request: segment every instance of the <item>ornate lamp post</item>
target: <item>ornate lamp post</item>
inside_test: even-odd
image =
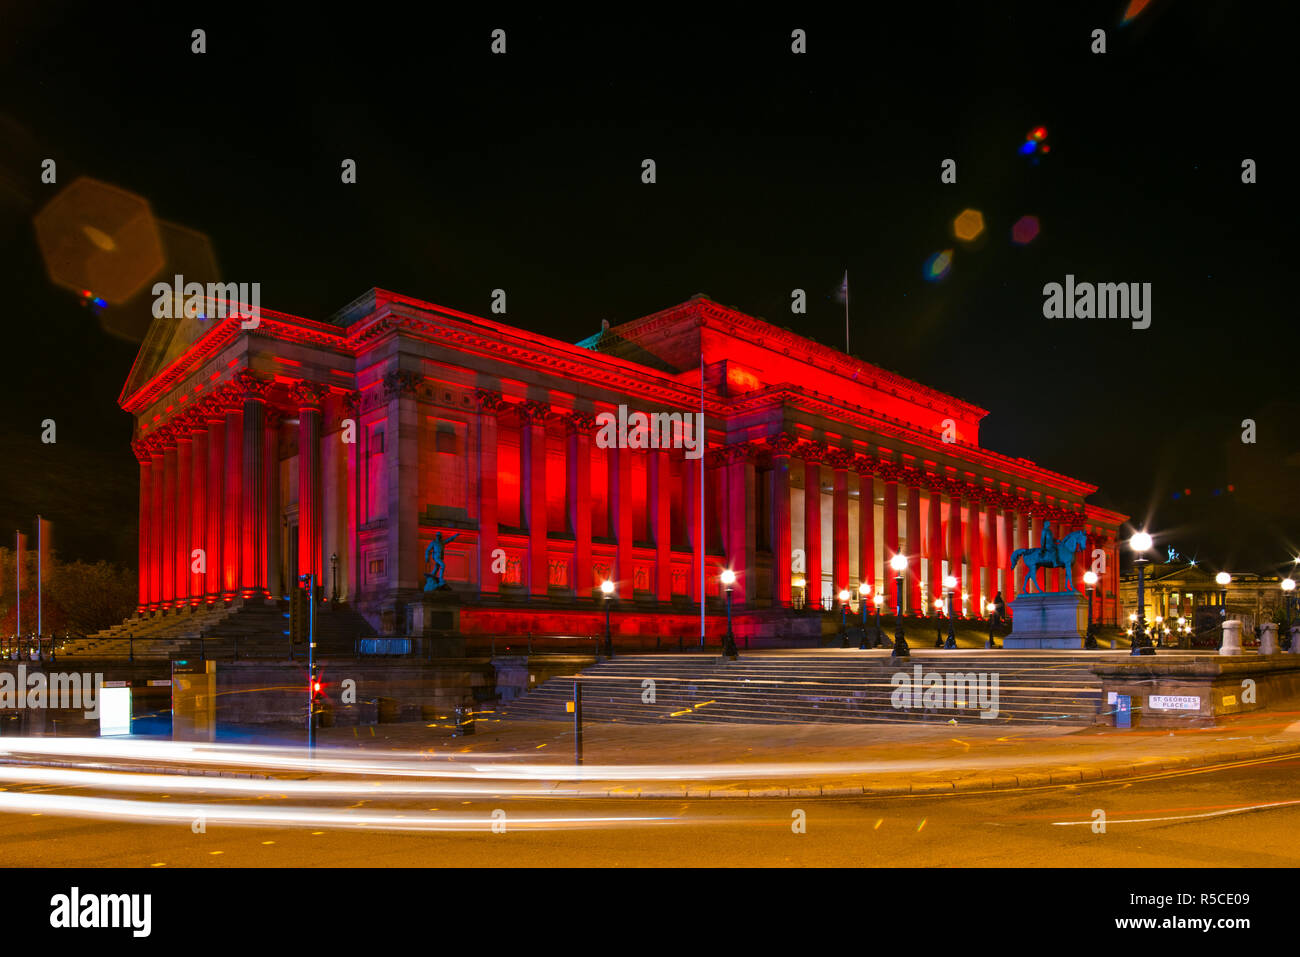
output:
[[[1085,649],[1095,650],[1099,647],[1093,632],[1093,601],[1094,591],[1098,578],[1095,572],[1089,570],[1084,573],[1084,580],[1086,587],[1088,602],[1088,614],[1084,645]]]
[[[723,640],[723,656],[734,660],[738,658],[738,652],[736,648],[732,626],[732,592],[736,577],[733,571],[728,568],[723,571],[720,577],[721,583],[725,586],[726,592],[727,629]]]
[[[1137,532],[1130,540],[1130,545],[1136,556],[1135,561],[1138,571],[1137,604],[1137,613],[1135,634],[1131,642],[1131,656],[1146,655],[1154,655],[1155,651],[1145,633],[1144,568],[1147,560],[1144,553],[1152,547],[1152,538],[1147,532]]]
[[[806,579],[802,577],[795,577],[792,581],[793,587],[800,589],[800,604],[802,608],[807,609]]]
[[[1286,636],[1287,640],[1291,641],[1291,629],[1294,623],[1293,608],[1294,593],[1296,584],[1292,578],[1285,578],[1280,583],[1284,599],[1284,605]],[[1295,648],[1287,647],[1289,651],[1296,652]]]
[[[852,594],[846,587],[838,592],[838,597],[841,604],[841,609],[842,613],[841,618],[840,647],[848,647],[847,630],[847,616],[848,604]]]
[[[882,607],[886,599],[883,592],[877,592],[873,598],[873,603],[875,607],[875,642],[881,645],[887,644],[884,636],[881,627],[880,619]]]
[[[943,648],[950,649],[956,649],[953,610],[950,603],[955,599],[958,585],[956,577],[950,575],[943,578],[945,608],[948,623],[947,638]]]
[[[605,654],[608,659],[612,659],[613,654],[610,618],[611,601],[615,586],[612,580],[606,579],[600,585],[604,600],[604,606],[606,623],[605,636]]]
[[[903,587],[904,573],[908,566],[907,557],[901,554],[897,554],[890,559],[890,567],[896,572],[897,604],[896,629],[894,645],[891,657],[910,657],[910,650],[905,639],[903,619]]]
[[[1226,611],[1227,589],[1232,579],[1230,574],[1226,572],[1221,572],[1217,574],[1215,579],[1221,590],[1220,595],[1221,600],[1220,605],[1220,618],[1226,618]]]

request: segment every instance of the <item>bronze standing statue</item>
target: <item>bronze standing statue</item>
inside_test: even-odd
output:
[[[459,537],[459,532],[445,539],[438,531],[427,547],[425,554],[426,565],[432,564],[432,570],[426,570],[426,578],[423,591],[430,592],[448,587],[445,580],[446,567],[444,559],[445,553],[445,546]]]

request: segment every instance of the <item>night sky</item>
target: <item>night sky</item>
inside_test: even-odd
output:
[[[843,307],[833,295],[847,268],[854,354],[987,408],[981,444],[1101,486],[1093,501],[1119,509],[1210,569],[1275,571],[1300,551],[1295,295],[1283,287],[1292,273],[1296,208],[1284,149],[1293,113],[1285,31],[1255,4],[1153,2],[1126,26],[1123,3],[922,4],[892,19],[875,3],[854,14],[729,4],[725,15],[608,4],[601,14],[491,10],[304,8],[284,19],[223,4],[174,7],[3,3],[0,85],[0,249],[4,252],[9,362],[0,432],[0,529],[29,528],[36,511],[54,520],[62,556],[135,562],[136,465],[129,449],[130,419],[115,404],[138,345],[105,334],[95,313],[48,279],[33,235],[32,216],[78,174],[94,177],[147,197],[156,216],[207,235],[227,280],[261,283],[263,307],[324,319],[373,285],[487,316],[492,288],[508,291],[508,323],[570,341],[700,293],[843,349]],[[1042,287],[1070,273],[1079,281],[1152,283],[1152,327],[1139,331],[1122,319],[1044,319]],[[981,210],[988,228],[974,245],[953,239],[951,221],[966,207]],[[1041,234],[1025,247],[1010,242],[1011,225],[1024,214],[1040,217]],[[953,247],[952,271],[937,283],[923,277],[927,257]],[[1036,164],[1017,149],[1040,124],[1052,149]],[[809,292],[809,316],[790,315],[793,288]],[[40,161],[57,160],[59,185],[40,184]],[[358,161],[358,185],[340,184],[342,159]],[[490,31],[507,30],[507,55],[490,55]],[[791,29],[807,30],[808,54],[791,54]],[[194,27],[207,29],[207,54],[189,52]],[[1241,184],[1242,159],[1258,162],[1258,184]],[[939,182],[943,159],[958,161],[956,185]],[[1258,444],[1242,445],[1242,419],[1256,419]],[[57,444],[39,442],[44,418],[57,420]],[[641,184],[641,160],[656,160],[658,183]],[[1107,53],[1090,53],[1092,29],[1106,29]]]

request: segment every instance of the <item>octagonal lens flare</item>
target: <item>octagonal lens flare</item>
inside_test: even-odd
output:
[[[1031,215],[1026,215],[1017,220],[1012,229],[1012,239],[1016,244],[1025,245],[1033,241],[1039,233],[1040,227],[1038,217]]]
[[[969,242],[977,238],[984,231],[984,220],[981,212],[974,209],[967,209],[957,216],[953,224],[953,232],[958,239]]]

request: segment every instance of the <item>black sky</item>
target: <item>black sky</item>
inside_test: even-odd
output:
[[[1284,148],[1292,111],[1284,28],[1254,4],[1156,2],[1122,28],[1123,3],[915,5],[913,13],[730,5],[715,13],[610,5],[600,13],[511,10],[298,8],[289,16],[222,6],[5,5],[6,36],[0,51],[0,214],[13,374],[1,386],[12,414],[0,429],[0,528],[28,527],[37,510],[55,519],[64,555],[134,562],[135,474],[128,417],[114,405],[136,347],[105,335],[73,296],[48,282],[30,220],[58,188],[39,184],[41,158],[58,160],[60,186],[86,174],[146,196],[157,216],[206,233],[227,279],[261,283],[263,306],[323,319],[373,285],[486,315],[492,288],[508,290],[510,323],[569,340],[700,293],[843,348],[843,307],[831,297],[844,269],[850,271],[853,353],[987,408],[982,444],[1100,485],[1098,497],[1212,566],[1268,570],[1299,550],[1300,431],[1295,425],[1294,200]],[[1044,320],[1042,286],[1070,273],[1082,280],[1152,283],[1153,324],[1141,332],[1121,320]],[[951,239],[950,221],[967,206],[982,210],[989,228],[975,249]],[[1036,166],[1016,152],[1028,129],[1044,125],[1053,151]],[[953,272],[939,284],[921,278],[927,256],[955,246]],[[1039,216],[1043,233],[1027,247],[1009,242],[1010,225],[1025,213]],[[790,316],[791,289],[809,291],[810,316]],[[508,54],[489,54],[489,32],[506,29]],[[358,185],[339,183],[342,159],[358,161]],[[1259,444],[1241,445],[1241,420],[1256,418]],[[207,29],[208,53],[189,53],[192,28]],[[790,54],[790,31],[806,29],[809,53]],[[38,441],[43,418],[60,424],[55,446]],[[958,161],[958,184],[940,184],[942,159]],[[1259,163],[1258,184],[1240,183],[1245,157]],[[1106,29],[1108,53],[1090,53],[1092,29]],[[658,183],[639,182],[643,158],[657,161]]]

